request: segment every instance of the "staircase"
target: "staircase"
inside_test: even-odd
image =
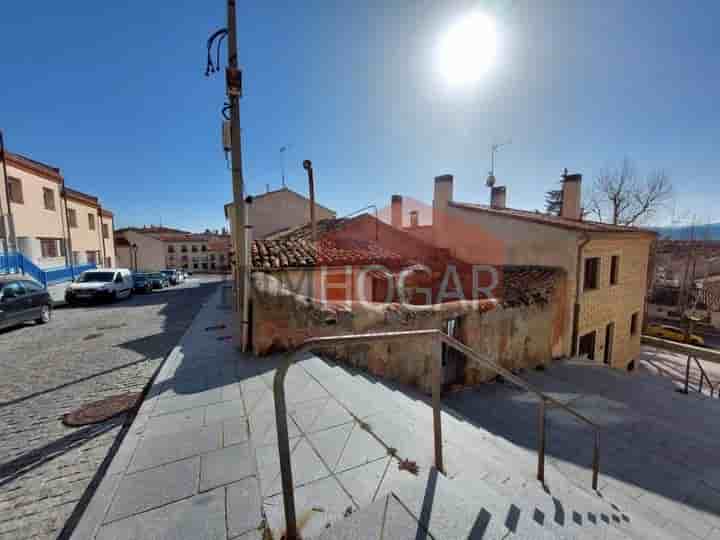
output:
[[[644,427],[656,435],[664,416],[676,421],[697,411],[720,412],[717,402],[686,396],[675,402],[677,394],[660,392],[664,382],[641,375],[630,376],[601,367],[558,363],[544,373],[530,372],[524,375],[537,388],[580,409],[585,414],[597,413],[592,419],[605,422],[599,491],[590,489],[591,446],[586,444],[584,428],[557,408],[548,413],[548,459],[545,486],[536,480],[536,398],[507,385],[489,384],[445,397],[442,418],[446,474],[439,474],[432,466],[431,406],[425,398],[405,389],[396,392],[386,381],[377,381],[372,392],[392,393],[392,399],[400,405],[400,412],[368,418],[369,429],[387,447],[396,450],[398,458],[414,460],[421,470],[417,476],[398,469],[396,460],[390,463],[372,504],[333,524],[316,537],[324,540],[359,538],[375,539],[408,538],[458,539],[473,538],[626,538],[647,539],[708,538],[720,532],[720,492],[689,480],[702,482],[704,477],[665,459],[661,452],[649,452],[650,443],[641,442]],[[671,444],[674,435],[689,434],[684,425],[667,428],[667,440],[652,442],[663,445]],[[642,405],[642,398],[658,394],[671,403],[656,410],[658,400]],[[708,443],[709,437],[689,438],[697,444]],[[720,428],[713,427],[711,436],[714,440]]]

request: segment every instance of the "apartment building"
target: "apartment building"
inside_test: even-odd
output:
[[[89,264],[108,267],[114,265],[114,217],[112,212],[104,208],[97,197],[66,187],[60,169],[34,160],[22,155],[5,152],[7,176],[2,176],[3,188],[0,192],[0,232],[2,236],[2,249],[6,252],[18,251],[41,269],[51,269]]]
[[[180,268],[197,272],[224,272],[230,270],[231,250],[231,239],[228,233],[195,233],[162,227],[148,226],[137,228],[127,228],[116,231],[117,256],[124,266],[139,270],[156,271],[167,268]]]

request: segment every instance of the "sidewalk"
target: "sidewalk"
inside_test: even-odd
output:
[[[286,383],[297,518],[303,538],[503,538],[510,537],[669,538],[643,517],[630,515],[612,502],[581,490],[550,464],[546,465],[547,491],[534,480],[536,454],[477,428],[447,409],[442,414],[446,476],[433,470],[432,411],[425,396],[310,355],[289,370]],[[73,535],[72,539],[260,539],[266,533],[279,540],[284,528],[272,385],[277,358],[258,358],[237,353],[229,338],[232,312],[220,305],[222,288],[208,301],[165,363]],[[401,459],[418,465],[417,475],[399,466]],[[559,521],[558,510],[574,518]]]

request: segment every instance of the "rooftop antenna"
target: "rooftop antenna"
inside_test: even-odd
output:
[[[290,145],[285,145],[280,148],[281,159],[282,183],[282,187],[285,188],[286,186],[285,162],[285,153],[288,149]]]
[[[495,164],[495,155],[498,149],[504,146],[508,145],[512,142],[511,139],[503,143],[495,143],[491,145],[491,166],[489,174],[486,181],[486,186],[491,188],[495,185],[496,179],[494,174]]]

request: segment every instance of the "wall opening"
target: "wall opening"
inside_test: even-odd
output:
[[[614,331],[615,327],[614,323],[609,323],[606,327],[605,339],[604,360],[603,358],[605,364],[610,365],[612,364],[612,357],[614,337]]]
[[[443,389],[448,388],[454,384],[464,384],[465,367],[466,361],[465,356],[460,352],[443,344],[442,349],[442,383]],[[460,328],[462,321],[462,317],[458,317],[444,321],[442,330],[448,335],[460,341]]]
[[[595,359],[595,351],[596,331],[591,332],[581,336],[579,344],[579,356],[587,355],[588,359],[593,360]]]

